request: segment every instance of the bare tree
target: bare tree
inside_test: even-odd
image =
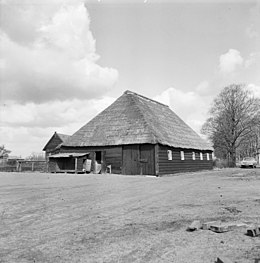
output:
[[[257,125],[257,126],[253,128],[251,133],[243,140],[237,150],[237,154],[238,154],[240,159],[246,156],[256,156],[258,151],[258,149],[260,146],[260,125]]]
[[[11,151],[6,149],[4,145],[1,145],[0,148],[0,159],[3,159],[8,157],[11,152]]]
[[[213,143],[217,155],[218,153],[223,158],[228,158],[230,166],[235,166],[236,160],[236,154],[237,150],[240,146],[248,144],[252,139],[260,123],[260,103],[259,99],[255,98],[250,91],[248,91],[244,85],[236,85],[234,84],[224,88],[220,94],[215,99],[209,113],[210,116],[202,127],[202,133],[206,134]]]
[[[40,153],[32,152],[30,156],[26,157],[27,160],[36,161],[43,161],[45,160],[45,156],[44,153]]]

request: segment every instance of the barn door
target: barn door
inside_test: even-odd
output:
[[[136,175],[140,174],[139,163],[139,145],[127,145],[123,146],[123,174],[130,175]]]
[[[155,173],[155,166],[154,149],[154,145],[146,144],[142,144],[144,145],[140,145],[140,174],[149,175],[154,175]]]
[[[123,174],[134,175],[154,175],[155,173],[154,149],[154,145],[145,144],[143,145],[127,145],[123,146]]]

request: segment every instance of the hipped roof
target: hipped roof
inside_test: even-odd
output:
[[[183,121],[166,105],[155,101],[130,91],[127,91],[107,108],[95,117],[66,140],[63,146],[107,146],[133,144],[146,144],[144,143],[154,144],[158,143],[178,148],[209,150],[213,150],[211,146],[204,140]]]
[[[59,133],[57,133],[57,134],[62,141],[64,142],[71,136],[69,135]]]

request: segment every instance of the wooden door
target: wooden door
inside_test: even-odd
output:
[[[139,145],[127,145],[123,146],[123,170],[122,168],[123,174],[130,175],[136,175],[140,174],[139,159]]]
[[[144,144],[142,145],[129,145],[123,146],[123,174],[134,175],[154,175],[155,173],[155,168],[154,145]]]
[[[140,145],[140,174],[149,175],[155,175],[155,158],[154,145],[146,144],[142,144],[144,145]]]

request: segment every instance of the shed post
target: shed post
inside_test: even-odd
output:
[[[107,152],[103,151],[101,153],[101,173],[106,173],[106,161],[105,157],[106,153]]]
[[[138,162],[140,163],[140,175],[143,175],[143,163],[142,162]]]
[[[77,168],[78,162],[78,158],[75,158],[75,173],[77,173]]]
[[[22,160],[19,164],[19,172],[22,172],[22,162],[23,164]]]
[[[159,176],[159,145],[157,144],[155,144],[155,149],[154,154],[155,152],[155,159],[154,157],[155,163],[155,175],[158,176]]]

